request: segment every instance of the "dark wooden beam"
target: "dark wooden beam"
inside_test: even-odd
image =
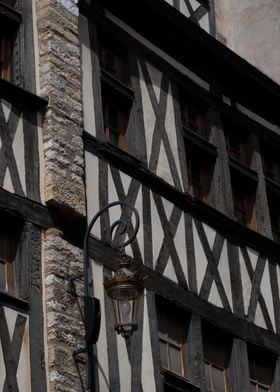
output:
[[[63,233],[65,239],[74,244],[82,248],[83,238],[86,228],[86,217],[78,220],[72,220],[61,215],[58,210],[45,206],[38,202],[33,201],[24,197],[8,192],[0,188],[0,211],[4,212],[21,219],[21,220],[30,222],[44,229],[47,229],[53,227],[60,229]],[[76,230],[72,230],[74,226]]]
[[[3,291],[0,291],[0,305],[7,306],[21,312],[23,311],[28,312],[29,308],[29,305],[27,301],[21,299],[11,295]]]
[[[0,78],[0,98],[3,98],[10,102],[17,107],[23,109],[30,109],[34,111],[40,110],[44,108],[48,105],[48,99],[45,97],[40,97],[34,94],[29,92],[18,86],[17,86],[10,82]]]

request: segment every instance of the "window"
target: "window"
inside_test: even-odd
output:
[[[204,165],[204,160],[200,161],[196,158],[190,156],[187,160],[188,177],[189,183],[189,188],[191,195],[207,203],[210,191],[211,179],[211,166]]]
[[[194,105],[190,105],[190,104],[187,99],[183,98],[182,98],[180,102],[181,114],[182,125],[187,129],[201,136],[202,137],[206,137],[205,117],[204,110],[198,106]]]
[[[225,134],[228,154],[230,158],[232,158],[246,165],[247,165],[249,160],[247,148],[246,144],[247,138],[247,134],[243,132],[242,133],[239,129],[235,129],[232,125],[226,124],[225,125]]]
[[[127,127],[133,100],[135,95],[128,85],[128,80],[127,65],[125,59],[125,51],[106,37],[102,37],[102,41],[99,47],[99,58],[101,70],[102,105],[103,109],[103,120],[104,124],[105,140],[116,147],[125,150],[127,146]]]
[[[264,146],[262,149],[262,155],[263,169],[265,177],[274,182],[279,184],[280,182],[280,162],[278,156],[279,156],[279,152],[274,151],[274,149],[270,146]]]
[[[243,165],[244,171],[240,170],[239,164],[236,166],[234,162],[231,162],[230,169],[231,182],[233,202],[233,210],[236,220],[240,223],[252,229],[256,230],[257,228],[255,210],[255,205],[256,189],[258,181],[258,177],[256,173],[249,168]]]
[[[269,392],[273,391],[273,382],[276,359],[275,356],[260,348],[250,345],[252,346],[248,346],[249,374],[250,372],[250,392]]]
[[[194,134],[192,135],[187,131],[184,132],[186,156],[187,160],[187,168],[189,188],[191,195],[206,203],[210,203],[210,194],[211,186],[215,164],[215,160],[217,155],[216,147],[211,144],[206,140],[200,138]],[[196,140],[198,138],[201,140]]]
[[[130,104],[112,91],[104,86],[103,87],[102,92],[103,114],[104,127],[105,133],[106,141],[119,148],[124,149],[126,148],[126,131],[127,125],[130,109]]]
[[[115,51],[102,46],[100,46],[99,49],[99,55],[100,67],[114,77],[119,80],[122,81],[124,80],[123,69],[123,59],[120,53],[116,52]]]
[[[162,367],[167,370],[180,376],[186,377],[188,373],[187,346],[186,342],[187,338],[188,317],[184,310],[173,303],[157,299],[156,308],[157,306],[157,313],[158,329],[160,353]]]
[[[17,250],[19,245],[20,237],[21,225],[17,220],[12,220],[12,223],[5,223],[5,226],[0,226],[0,289],[7,292],[11,294],[16,294],[16,272],[15,261]],[[1,222],[11,222],[12,217],[1,215]]]
[[[20,81],[20,53],[19,32],[19,28],[21,21],[21,15],[16,9],[12,8],[16,5],[15,1],[9,0],[4,1],[0,1],[0,78],[13,82]],[[15,49],[17,46],[18,50]]]
[[[11,62],[11,37],[3,32],[0,31],[0,77],[6,80],[10,80]]]
[[[232,342],[230,338],[222,331],[217,329],[210,325],[205,323],[202,330],[203,334],[203,339],[204,359],[206,382],[207,392],[230,392],[229,381],[229,371],[230,357]]]
[[[252,229],[256,229],[256,220],[254,208],[255,196],[255,189],[253,183],[252,185],[248,179],[247,182],[245,177],[232,174],[231,177],[232,188],[233,200],[233,205],[235,217],[238,222]]]

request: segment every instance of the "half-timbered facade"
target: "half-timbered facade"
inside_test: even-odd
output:
[[[138,392],[208,391],[217,392],[280,391],[280,215],[278,208],[280,193],[280,126],[279,115],[280,93],[278,85],[226,47],[219,1],[209,0],[85,0],[75,1],[32,0],[0,1],[0,347],[0,392],[86,391],[85,366],[83,353],[82,280],[72,280],[82,273],[82,242],[87,222],[108,203],[121,200],[135,206],[140,216],[140,227],[137,238],[125,249],[146,283],[140,311],[139,329],[127,340],[115,333],[112,305],[104,289],[103,281],[115,268],[116,253],[106,244],[105,231],[123,213],[119,207],[107,211],[94,227],[89,244],[89,251],[92,262],[92,288],[101,305],[101,332],[95,349],[95,392]]]
[[[94,254],[93,278],[96,296],[101,300],[103,311],[101,334],[97,347],[99,390],[130,391],[263,391],[279,390],[279,279],[278,246],[269,201],[278,186],[265,169],[263,147],[266,143],[270,152],[276,146],[279,133],[279,117],[274,100],[279,100],[279,87],[270,88],[272,82],[228,50],[198,27],[203,19],[205,31],[216,34],[210,2],[132,2],[95,1],[90,3],[80,2],[80,29],[83,79],[85,161],[88,217],[113,200],[126,200],[137,208],[141,217],[140,231],[128,252],[137,262],[146,282],[140,330],[127,342],[113,333],[112,309],[101,283],[112,265]],[[100,236],[117,215],[115,211],[102,219],[96,235]]]

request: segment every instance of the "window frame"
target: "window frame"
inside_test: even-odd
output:
[[[259,392],[259,386],[263,388],[268,388],[266,392],[274,392],[274,376],[276,364],[276,354],[271,353],[264,349],[256,346],[252,344],[248,344],[247,347],[248,358],[249,370],[249,378],[250,388],[253,384],[256,387],[255,392]],[[263,369],[266,368],[266,377],[271,378],[271,384],[264,383],[264,380],[260,380],[261,370],[265,370]],[[254,366],[254,379],[252,376],[252,372]],[[267,373],[267,369],[268,371],[270,374]]]
[[[196,100],[188,96],[184,92],[180,94],[179,99],[180,111],[182,127],[195,134],[201,137],[201,138],[208,139],[209,137],[207,130],[205,116],[206,118],[206,109],[202,104],[198,104]],[[196,114],[196,119],[194,122],[189,120],[189,112],[191,111]]]
[[[205,387],[208,388],[206,364],[209,365],[211,386],[211,389],[207,389],[208,392],[215,392],[213,381],[214,377],[211,371],[212,368],[218,368],[222,370],[223,380],[225,392],[231,392],[230,379],[230,367],[231,355],[233,344],[233,337],[217,327],[215,327],[207,322],[202,321],[202,335],[203,355],[203,359],[205,375],[206,385]],[[218,356],[221,363],[216,362]],[[213,348],[217,351],[210,353]]]
[[[19,283],[17,277],[17,273],[18,255],[20,247],[21,241],[22,233],[24,229],[24,225],[22,221],[7,214],[0,212],[0,219],[5,222],[5,226],[0,226],[0,244],[1,248],[0,255],[0,272],[1,276],[0,283],[0,292],[3,292],[13,296],[18,296],[19,292]]]
[[[158,296],[156,298],[156,304],[157,326],[159,347],[161,364],[163,371],[166,371],[174,376],[184,380],[189,380],[190,376],[190,367],[189,363],[187,341],[188,329],[190,321],[190,317],[187,311],[180,306]],[[175,346],[180,352],[180,360],[181,372],[174,370],[171,365],[169,346]],[[166,357],[164,361],[162,359],[162,352],[160,349],[160,341],[163,341],[166,345]],[[174,332],[177,333],[178,338],[176,343],[174,336],[170,337]],[[161,321],[165,323],[165,325],[160,325]],[[163,328],[165,332],[159,331]],[[169,328],[172,327],[172,332]],[[173,327],[178,330],[173,330]]]
[[[106,35],[99,43],[98,49],[101,56],[105,53],[114,53],[120,65],[119,75],[115,75],[110,72],[106,68],[102,68],[102,62],[99,57],[99,64],[101,72],[101,95],[103,116],[104,134],[104,138],[106,142],[115,147],[125,151],[127,148],[127,129],[133,104],[134,100],[134,91],[129,86],[128,64],[124,48],[115,41],[110,41]],[[110,124],[110,110],[115,109],[117,127]]]
[[[0,62],[4,62],[4,73],[2,65],[0,68],[0,78],[16,84],[20,84],[21,80],[21,56],[20,49],[16,50],[16,48],[20,46],[19,44],[20,36],[20,26],[22,21],[22,17],[21,12],[12,5],[13,4],[8,5],[3,2],[0,2],[0,25],[1,27],[0,34],[6,41],[5,48],[4,60],[2,57],[2,50],[0,50]]]
[[[255,208],[255,203],[258,180],[258,177],[256,173],[250,170],[247,174],[240,169],[239,165],[243,165],[238,162],[238,168],[234,165],[230,167],[230,174],[232,194],[233,209],[233,213],[237,222],[253,230],[257,230],[257,222]],[[236,202],[236,195],[241,196],[243,205],[243,207],[237,207]],[[238,215],[235,213],[238,208],[243,215],[243,220],[238,219]]]

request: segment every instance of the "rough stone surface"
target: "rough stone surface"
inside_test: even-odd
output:
[[[49,98],[49,104],[43,116],[42,131],[44,155],[44,193],[45,199],[48,204],[56,207],[62,213],[71,216],[85,215],[84,168],[82,134],[81,72],[80,67],[80,52],[78,36],[78,10],[74,0],[61,1],[49,0],[37,0],[37,18],[40,73],[40,94]]]
[[[82,298],[76,298],[72,295],[69,283],[69,279],[82,271],[82,250],[78,249],[61,238],[61,232],[55,229],[50,229],[46,231],[44,240],[45,280],[45,320],[48,356],[47,376],[49,383],[49,392],[58,391],[76,392],[83,391],[84,373],[85,368],[83,364],[78,364],[74,361],[73,352],[84,346],[84,328],[81,315],[82,309]],[[77,281],[77,293],[82,295],[82,282]],[[81,373],[81,378],[78,371],[77,364]]]
[[[218,35],[223,37],[226,41],[227,46],[278,83],[280,83],[280,53],[279,49],[280,35],[280,2],[273,0],[215,0],[215,5],[217,29]]]

